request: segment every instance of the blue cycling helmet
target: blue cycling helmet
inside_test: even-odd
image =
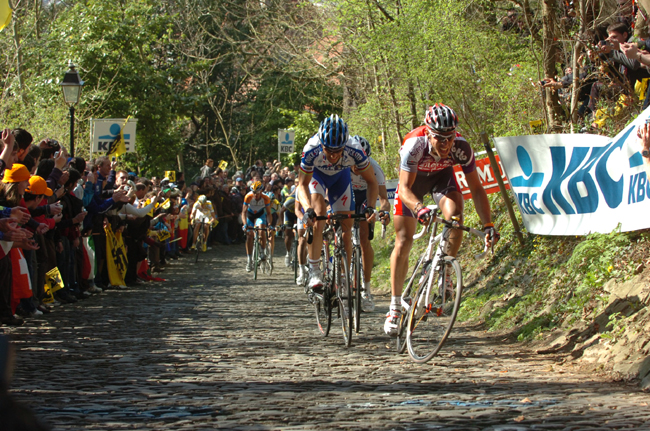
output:
[[[337,114],[333,114],[321,122],[318,133],[318,137],[324,148],[332,150],[339,150],[344,147],[349,137],[348,132],[348,128],[345,122]]]
[[[355,135],[352,139],[356,140],[360,145],[368,157],[371,155],[371,150],[370,145],[367,139],[358,135]]]

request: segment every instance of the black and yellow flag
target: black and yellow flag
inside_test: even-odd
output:
[[[123,154],[127,152],[125,143],[124,138],[124,128],[128,122],[130,115],[125,121],[120,130],[119,134],[111,144],[105,156],[112,157],[118,157]]]

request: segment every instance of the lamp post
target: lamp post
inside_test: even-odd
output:
[[[66,73],[60,85],[61,85],[65,102],[69,106],[70,114],[70,157],[74,157],[74,106],[79,103],[81,91],[81,87],[83,86],[84,82],[80,80],[79,75],[75,68],[76,66],[70,61],[68,65],[69,69]]]

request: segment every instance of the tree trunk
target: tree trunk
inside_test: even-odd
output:
[[[556,38],[557,30],[557,0],[544,0],[542,7],[543,41],[543,53],[544,51],[543,65],[544,75],[551,78],[556,75],[556,67],[557,57],[559,50],[559,43]],[[563,111],[559,103],[559,98],[558,94],[550,89],[545,89],[544,107],[545,107],[547,122],[547,131],[553,132],[558,131],[561,127]]]

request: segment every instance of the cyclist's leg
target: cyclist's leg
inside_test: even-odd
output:
[[[438,205],[445,219],[449,220],[453,217],[458,217],[462,225],[463,219],[464,200],[461,193],[457,191],[453,191],[444,196],[441,196]],[[463,231],[458,229],[453,229],[449,237],[449,246],[447,252],[450,256],[456,256],[462,242],[463,235]]]
[[[252,266],[253,262],[253,251],[254,231],[251,229],[246,229],[246,240],[245,245],[247,257],[247,263],[248,261],[247,267]],[[253,228],[254,226],[253,222],[247,217],[246,224],[247,228]]]
[[[325,186],[322,182],[325,176],[318,175],[320,171],[315,171],[311,181],[309,185],[309,189],[311,194],[311,204],[317,216],[326,216],[327,208],[325,201]],[[312,244],[308,244],[307,246],[310,263],[314,262],[316,264],[311,268],[318,267],[317,263],[320,259],[320,255],[322,242],[322,233],[326,222],[321,220],[316,222],[313,228],[313,239]]]
[[[197,238],[199,233],[200,223],[199,223],[195,221],[193,223],[193,236],[191,248],[196,248],[196,244]]]
[[[345,170],[334,177],[335,181],[329,184],[327,189],[328,197],[332,211],[337,214],[352,214],[355,210],[355,204],[354,195],[352,191],[351,183],[350,170]],[[341,222],[343,233],[343,239],[347,257],[347,263],[349,268],[352,254],[351,229],[353,222],[352,220],[342,220]]]
[[[464,200],[457,183],[453,168],[448,168],[437,174],[438,178],[436,185],[432,188],[432,194],[435,201],[446,220],[451,220],[452,217],[459,217],[461,225],[463,221]],[[463,235],[463,231],[455,229],[450,233],[449,242],[449,246],[447,253],[451,256],[456,256],[461,244]]]
[[[391,301],[384,328],[386,333],[393,336],[397,335],[399,320],[401,313],[400,309],[401,307],[400,301],[403,285],[408,272],[408,262],[409,256],[413,243],[413,238],[417,225],[417,221],[412,213],[399,199],[399,194],[396,193],[394,213],[395,242],[395,246],[391,255]]]

